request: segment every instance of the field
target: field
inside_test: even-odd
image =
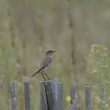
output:
[[[108,0],[82,0],[45,0],[47,1],[39,0],[21,0],[17,1],[9,0],[0,0],[0,109],[6,110],[10,110],[10,81],[15,80],[17,81],[17,109],[24,110],[23,81],[28,80],[30,84],[30,88],[31,106],[32,110],[39,110],[39,95],[40,89],[39,84],[42,79],[42,76],[37,76],[32,79],[29,78],[34,72],[38,66],[46,50],[50,49],[54,49],[56,50],[51,67],[48,74],[52,79],[56,77],[63,83],[64,91],[64,110],[69,110],[69,102],[70,96],[69,89],[72,84],[77,84],[78,93],[77,97],[78,103],[78,107],[84,109],[84,95],[83,91],[85,85],[90,85],[92,88],[92,97],[93,95],[92,103],[94,110],[98,110],[99,105],[98,90],[101,86],[105,86],[105,97],[106,101],[104,103],[105,110],[109,110],[110,104],[110,68],[110,34],[109,30],[110,26],[110,7],[109,9],[110,1]]]

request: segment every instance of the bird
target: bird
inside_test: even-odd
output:
[[[41,74],[44,80],[46,80],[46,78],[50,79],[48,75],[46,74],[46,70],[52,62],[53,58],[53,54],[57,51],[51,49],[49,51],[48,49],[45,53],[44,57],[39,66],[38,69],[36,69],[35,73],[30,77],[32,78],[36,75]]]

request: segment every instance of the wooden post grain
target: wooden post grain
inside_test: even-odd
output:
[[[10,84],[10,89],[11,101],[11,110],[16,110],[16,86],[15,88],[16,84],[16,81],[11,81]]]
[[[59,79],[51,79],[53,80],[41,81],[40,84],[40,110],[62,110],[62,85],[60,81],[57,80]]]
[[[29,83],[30,82],[26,81],[24,83],[24,93],[25,105],[25,110],[30,110],[30,100],[29,87]]]
[[[91,87],[90,86],[86,86],[85,89],[85,110],[91,110]]]
[[[101,86],[99,90],[99,100],[100,98],[99,106],[98,110],[105,110],[106,109],[105,106],[105,87],[103,86]]]
[[[72,85],[70,89],[70,96],[71,98],[70,103],[70,110],[76,110],[76,86],[74,85]]]

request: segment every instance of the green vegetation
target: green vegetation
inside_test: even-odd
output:
[[[92,45],[91,48],[90,54],[88,60],[89,58],[89,65],[88,63],[89,68],[88,66],[89,72],[89,73],[93,74],[97,80],[97,82],[104,84],[105,83],[110,81],[110,75],[109,74],[110,70],[109,66],[110,68],[110,58],[108,56],[107,52],[107,48],[103,47],[105,46],[96,45]]]
[[[96,110],[100,107],[103,110],[103,106],[107,110],[110,108],[110,61],[110,55],[109,57],[110,49],[110,10],[109,6],[110,4],[110,0],[63,0],[20,0],[18,1],[0,0],[0,109],[7,110],[9,109],[10,100],[9,87],[11,80],[17,80],[17,110],[24,109],[23,84],[23,80],[29,80],[30,84],[31,106],[32,110],[39,109],[39,81],[43,79],[40,75],[32,79],[27,78],[32,74],[38,65],[42,58],[45,50],[52,48],[56,49],[56,53],[54,57],[54,63],[52,64],[52,68],[48,74],[51,78],[58,77],[64,85],[64,106],[65,110],[69,110],[69,103],[70,99],[69,92],[69,88],[72,84],[76,84],[78,88],[78,93],[77,97],[78,103],[78,107],[84,109],[84,98],[83,87],[87,84],[92,86],[92,101],[93,109]],[[105,88],[105,102],[101,102],[101,107],[100,104],[100,100],[98,94],[98,88],[103,85]]]
[[[99,87],[103,86],[102,87],[104,86],[105,88],[105,94],[104,94],[106,98],[105,97],[103,101],[98,97],[100,96],[96,96],[95,99],[96,99],[95,102],[96,106],[97,104],[96,108],[96,110],[98,106],[99,108],[99,110],[109,110],[110,100],[109,102],[110,94],[109,95],[110,89],[109,90],[110,81],[110,77],[109,72],[110,74],[110,57],[109,59],[107,52],[108,54],[107,48],[104,48],[106,47],[99,45],[95,45],[95,44],[91,46],[91,49],[88,60],[88,73],[91,73],[95,79],[96,83],[96,85],[92,87],[95,87],[96,91]],[[97,94],[95,93],[94,93],[95,95]]]

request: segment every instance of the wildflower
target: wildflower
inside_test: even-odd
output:
[[[69,102],[70,102],[71,99],[69,95],[67,96],[66,97],[66,101]]]
[[[95,101],[97,104],[101,101],[99,97],[97,97],[96,96]]]

